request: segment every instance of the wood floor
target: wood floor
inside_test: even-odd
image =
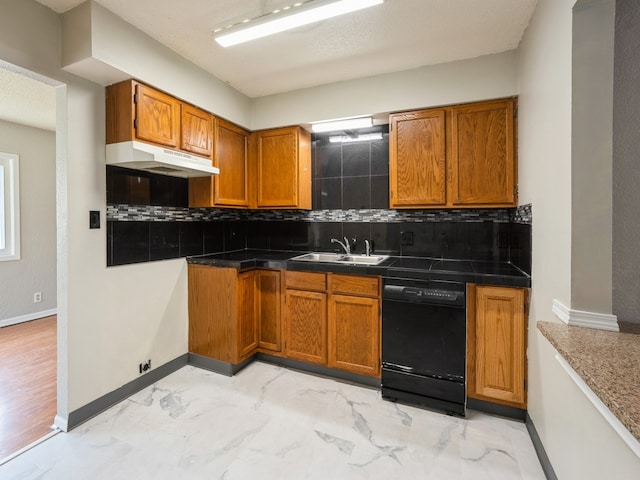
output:
[[[56,412],[56,316],[52,316],[12,326],[0,328],[0,459],[4,458],[45,435],[50,432]]]

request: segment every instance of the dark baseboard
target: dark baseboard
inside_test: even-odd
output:
[[[467,407],[471,409],[491,414],[509,418],[525,422],[527,413],[526,410],[514,407],[499,404],[472,398],[467,398]]]
[[[246,366],[253,361],[253,356],[249,357],[239,364],[233,364],[192,353],[188,353],[188,364],[216,373],[228,376],[232,376],[241,370]]]
[[[135,393],[151,385],[161,379],[187,365],[188,363],[188,355],[184,354],[179,357],[166,363],[131,381],[119,388],[69,413],[67,424],[67,429],[69,431],[116,404],[126,399]]]
[[[537,455],[547,480],[557,480],[557,478],[537,431],[529,414],[527,412],[526,419],[526,426],[535,449]]]
[[[286,358],[261,353],[257,353],[254,359],[278,365],[293,369],[324,376],[330,378],[343,380],[348,382],[371,387],[380,388],[381,382],[379,378],[371,377],[364,375],[356,374],[322,366],[298,361]]]

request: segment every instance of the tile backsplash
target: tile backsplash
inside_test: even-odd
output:
[[[188,180],[107,166],[107,265],[112,266],[251,248],[275,250],[310,251],[332,251],[336,249],[329,239],[347,237],[356,240],[356,251],[363,251],[365,238],[372,241],[376,251],[387,254],[494,261],[510,261],[529,274],[531,270],[531,204],[512,209],[393,210],[385,208],[388,204],[388,129],[383,129],[383,140],[340,144],[331,144],[325,136],[313,136],[313,210],[244,210],[209,208],[188,208]]]
[[[109,266],[237,250],[246,248],[301,251],[335,251],[336,245],[330,243],[330,239],[346,237],[356,240],[355,252],[364,251],[364,239],[372,240],[375,251],[387,254],[494,261],[509,261],[530,274],[531,225],[494,221],[463,221],[431,222],[399,221],[389,222],[355,221],[306,221],[247,219],[176,221],[145,221],[135,220],[121,221],[108,219],[108,244],[107,261]]]
[[[358,134],[381,133],[381,139],[353,142],[333,143],[329,140],[339,132],[313,134],[312,139],[313,189],[313,208],[317,210],[382,209],[387,208],[389,204],[389,129],[387,124],[366,129],[359,130]]]

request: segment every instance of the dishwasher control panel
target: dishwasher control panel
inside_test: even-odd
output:
[[[385,300],[397,301],[439,304],[444,304],[454,306],[465,306],[465,288],[464,284],[453,283],[450,285],[434,284],[431,282],[423,282],[419,281],[411,282],[405,280],[398,281],[394,280],[386,281],[382,292],[383,304]]]

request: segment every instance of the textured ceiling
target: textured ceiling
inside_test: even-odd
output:
[[[97,0],[101,5],[189,60],[250,97],[256,97],[345,80],[404,70],[510,50],[517,47],[538,0],[385,0],[384,4],[263,39],[224,49],[211,39],[214,28],[265,14],[277,8],[292,4],[292,0]],[[0,119],[51,130],[55,130],[55,92],[52,86],[20,74],[0,63]],[[80,4],[85,0],[36,0],[58,13],[62,13]]]
[[[11,70],[6,65],[0,64],[0,120],[26,125],[48,130],[55,131],[56,112],[55,107],[55,87]]]
[[[259,40],[224,49],[211,39],[214,28],[264,14],[282,6],[293,4],[291,0],[96,0],[106,8],[189,60],[250,97],[258,97],[338,81],[404,70],[510,50],[517,47],[536,4],[536,0],[385,0],[384,4]],[[83,0],[37,0],[61,14],[79,4]]]

